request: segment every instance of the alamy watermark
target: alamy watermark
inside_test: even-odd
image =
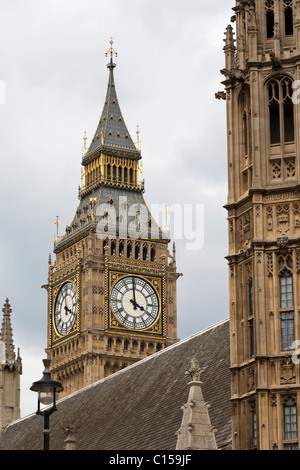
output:
[[[295,349],[292,355],[292,360],[293,364],[299,364],[300,362],[300,342],[299,340],[292,342],[292,349]]]
[[[197,251],[202,249],[204,244],[204,204],[174,204],[170,206],[165,204],[153,204],[149,207],[142,203],[134,203],[129,206],[127,196],[119,196],[118,204],[112,203],[100,204],[97,209],[96,214],[99,219],[97,226],[97,234],[99,238],[114,238],[118,235],[119,238],[124,239],[130,238],[134,240],[139,238],[156,240],[160,239],[185,240],[185,250],[190,250]]]

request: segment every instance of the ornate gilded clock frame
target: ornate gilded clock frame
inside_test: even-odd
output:
[[[150,337],[155,339],[166,340],[166,279],[164,262],[147,262],[139,260],[127,259],[122,260],[119,256],[105,256],[105,301],[106,305],[105,312],[105,332],[123,335],[129,332],[131,337]],[[156,321],[148,328],[139,330],[128,328],[120,323],[113,313],[110,300],[113,287],[121,278],[135,276],[141,278],[149,283],[156,293],[159,300],[159,312]]]
[[[72,337],[78,336],[80,332],[81,298],[81,274],[80,263],[78,262],[76,267],[63,273],[58,278],[53,279],[53,266],[50,266],[49,273],[49,285],[48,306],[49,316],[48,314],[49,347],[51,348],[68,340]],[[75,321],[69,333],[63,336],[58,333],[55,326],[54,316],[56,299],[61,288],[66,282],[71,282],[76,286],[77,302],[77,308]]]

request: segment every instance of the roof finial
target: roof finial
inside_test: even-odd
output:
[[[56,232],[56,241],[58,238],[58,227],[61,222],[59,221],[59,217],[57,214],[56,219],[57,220],[53,223],[56,225],[57,234]]]
[[[137,136],[137,147],[139,151],[140,149],[140,141],[139,134],[140,136],[139,124],[137,124],[137,128],[136,132]]]
[[[111,67],[115,67],[115,64],[113,64],[113,56],[114,54],[117,58],[117,54],[113,47],[113,39],[111,36],[110,43],[110,47],[106,53],[106,58],[109,54],[110,56],[110,63],[108,65],[109,69]]]
[[[84,150],[86,150],[86,140],[87,142],[86,129],[84,132],[84,139],[83,137],[84,145]]]

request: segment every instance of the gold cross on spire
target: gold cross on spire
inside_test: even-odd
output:
[[[108,50],[105,55],[106,55],[106,58],[109,54],[110,56],[110,61],[112,64],[113,60],[113,56],[114,54],[117,58],[117,54],[113,47],[113,38],[111,37],[110,41],[110,45],[111,45],[109,49]]]
[[[56,217],[56,221],[54,223],[57,227],[56,226],[57,230],[56,238],[58,238],[58,227],[60,223],[58,214]]]

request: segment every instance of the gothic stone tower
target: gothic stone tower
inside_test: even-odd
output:
[[[169,241],[153,219],[143,197],[144,185],[141,175],[141,153],[139,147],[132,140],[123,118],[117,97],[114,76],[113,49],[111,40],[108,87],[103,110],[93,139],[88,150],[84,152],[82,163],[84,173],[79,191],[79,203],[73,220],[62,237],[57,238],[54,248],[56,259],[54,263],[49,258],[48,299],[48,336],[47,355],[51,362],[52,376],[63,384],[64,390],[61,396],[67,395],[131,364],[177,341],[176,271],[175,250],[170,254],[168,250]]]
[[[217,94],[217,98],[225,98],[227,103],[228,171],[228,199],[227,204],[229,231],[229,266],[232,404],[233,449],[297,449],[299,444],[300,394],[300,370],[297,358],[297,343],[300,339],[300,143],[300,108],[293,93],[300,77],[300,0],[237,0],[232,19],[236,29],[236,40],[231,25],[226,28],[224,50],[227,64],[223,70],[225,91]]]
[[[20,376],[22,373],[22,363],[19,351],[17,357],[15,356],[12,328],[10,315],[12,311],[8,299],[7,299],[2,310],[3,314],[3,319],[0,334],[0,430],[12,421],[17,420],[20,416]]]

